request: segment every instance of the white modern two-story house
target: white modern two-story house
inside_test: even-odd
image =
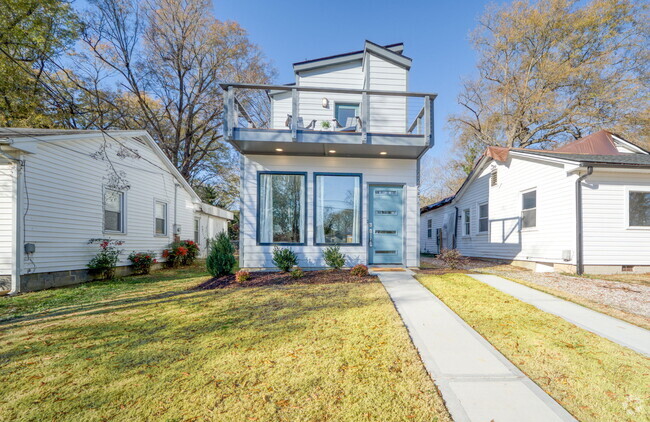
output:
[[[465,256],[505,260],[539,271],[590,273],[650,272],[650,153],[617,135],[606,131],[600,131],[552,151],[489,147],[459,190],[454,196],[421,209],[421,252],[437,254],[442,248],[457,249]]]
[[[340,245],[348,264],[419,266],[418,205],[419,160],[433,144],[432,109],[436,94],[408,92],[408,75],[412,60],[403,54],[403,44],[382,46],[366,41],[363,50],[293,64],[295,83],[282,85],[223,84],[226,106],[225,137],[241,154],[240,267],[251,269],[273,268],[272,251],[275,246],[289,247],[298,255],[299,265],[305,268],[324,267],[323,250],[329,245]],[[265,121],[256,120],[251,113],[251,93],[262,92],[270,104],[270,114]]]

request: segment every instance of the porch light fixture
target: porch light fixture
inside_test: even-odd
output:
[[[379,155],[387,155],[387,152],[383,151],[379,153],[381,154]]]
[[[283,150],[282,148],[276,148],[275,151],[280,152],[284,151]]]
[[[327,98],[323,97],[322,100],[322,107],[324,108],[328,108],[329,104],[329,100]]]
[[[328,152],[333,154],[336,153],[336,150],[329,150]]]

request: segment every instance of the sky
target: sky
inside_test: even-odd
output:
[[[295,2],[284,0],[269,1],[237,0],[213,0],[215,17],[221,20],[235,20],[248,31],[250,40],[259,46],[278,72],[276,83],[294,82],[292,66],[295,62],[363,49],[363,44],[366,39],[382,45],[400,42],[405,44],[404,54],[414,60],[409,77],[409,91],[438,93],[435,103],[435,147],[427,154],[426,161],[436,157],[444,159],[450,145],[451,135],[445,126],[447,116],[460,110],[457,100],[463,78],[475,75],[475,58],[468,36],[489,2],[476,0],[436,1],[340,0]]]

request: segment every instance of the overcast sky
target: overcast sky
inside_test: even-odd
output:
[[[406,44],[404,54],[413,59],[408,88],[412,91],[434,92],[439,93],[435,103],[435,125],[436,147],[429,152],[429,156],[444,156],[449,144],[449,134],[445,127],[446,116],[458,110],[457,98],[462,78],[474,75],[475,57],[467,37],[489,2],[476,0],[438,1],[337,0],[300,2],[284,0],[269,1],[239,0],[214,0],[215,16],[221,20],[235,20],[249,32],[250,39],[261,47],[278,72],[277,84],[293,82],[292,63],[299,61],[363,49],[364,39],[383,45],[399,42]]]

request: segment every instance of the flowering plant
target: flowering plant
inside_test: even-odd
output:
[[[124,242],[119,240],[107,239],[98,238],[100,239],[90,239],[88,244],[95,244],[99,246],[100,250],[90,261],[87,265],[90,271],[96,275],[101,279],[112,279],[115,274],[115,268],[122,250],[118,249]]]
[[[152,252],[132,252],[128,258],[131,262],[135,274],[149,274],[153,264],[157,263],[157,259],[154,258],[155,254]]]
[[[191,240],[184,240],[180,242],[181,247],[186,249],[186,253],[184,255],[183,261],[183,265],[191,265],[194,261],[198,255],[200,251],[200,249],[197,243]]]
[[[198,254],[199,248],[197,244],[189,239],[184,241],[176,242],[172,243],[168,249],[163,250],[162,256],[166,259],[168,266],[176,268],[182,265],[191,265]]]

